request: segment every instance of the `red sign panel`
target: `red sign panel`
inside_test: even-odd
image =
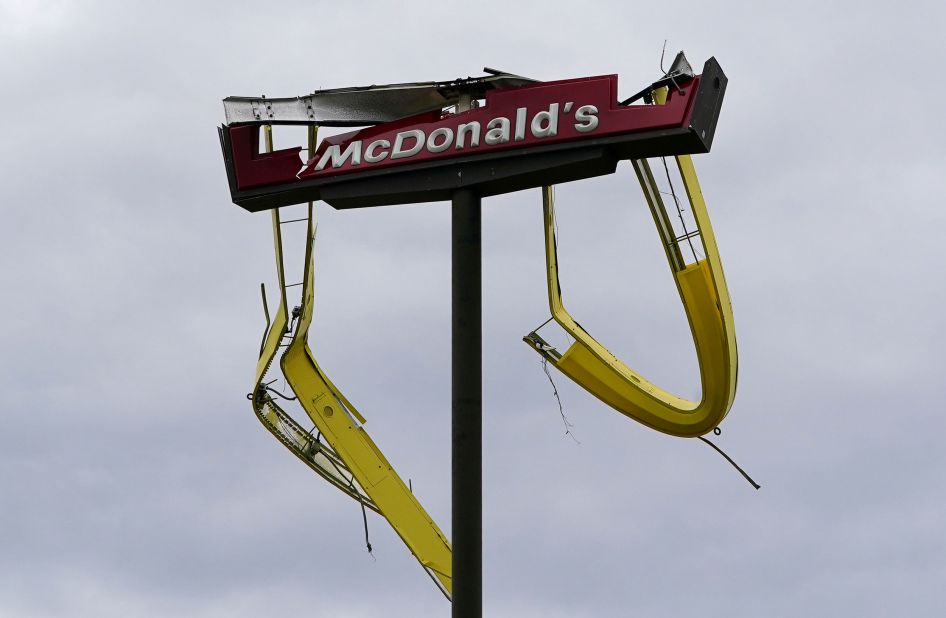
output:
[[[620,134],[645,127],[652,130],[680,126],[685,122],[692,97],[687,95],[698,86],[698,79],[687,84],[683,94],[675,90],[664,106],[619,106],[617,102],[617,75],[557,81],[488,93],[484,107],[445,116],[429,114],[404,120],[400,127],[380,125],[323,141],[315,155],[299,174],[299,178],[311,178],[496,151]]]
[[[671,89],[666,105],[621,106],[618,102],[616,74],[551,82],[487,92],[485,106],[464,112],[444,114],[437,112],[407,118],[324,139],[313,157],[304,164],[299,157],[300,147],[260,155],[258,148],[258,126],[229,127],[236,188],[242,190],[282,183],[353,174],[360,172],[542,145],[587,140],[632,132],[687,126],[700,78],[696,77],[678,89]]]

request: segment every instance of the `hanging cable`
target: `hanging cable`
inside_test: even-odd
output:
[[[275,380],[269,382],[262,385],[265,389],[267,391],[274,393],[283,399],[291,401],[298,399],[294,396],[288,396],[284,394],[278,390],[270,386]]]
[[[377,559],[373,556],[373,549],[369,539],[369,535],[366,512],[363,500],[360,504],[362,512],[363,518],[365,539],[367,550],[372,559],[375,560]]]
[[[666,48],[668,41],[666,38],[663,43],[662,49],[659,66],[661,72],[665,77],[669,74],[663,67],[663,63],[664,61]]]
[[[553,394],[557,401],[563,423],[565,427],[565,434],[572,438],[576,444],[581,444],[579,440],[572,434],[571,429],[574,425],[569,422],[564,412],[563,406],[556,386],[548,369],[548,361],[544,356],[541,362],[544,371],[553,389]]]
[[[729,462],[757,491],[761,486],[754,481],[740,466],[721,449],[709,440],[701,436],[698,436],[699,439],[710,446]],[[720,435],[721,431],[717,427],[714,431],[714,435]]]
[[[663,73],[664,77],[669,79],[676,90],[681,94],[683,94],[682,88],[678,85],[673,75],[672,75],[663,68],[663,63],[664,61],[666,48],[668,41],[665,39],[663,44],[660,61],[660,71]]]

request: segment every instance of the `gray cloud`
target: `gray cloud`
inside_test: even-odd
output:
[[[566,437],[546,376],[520,337],[548,317],[543,279],[540,195],[535,191],[489,199],[484,203],[485,603],[489,616],[730,615],[734,616],[937,615],[946,610],[943,466],[942,306],[943,127],[936,119],[944,90],[930,61],[940,50],[941,5],[710,4],[418,3],[398,8],[381,3],[160,4],[102,2],[0,5],[0,75],[9,102],[2,122],[3,224],[0,228],[2,388],[7,430],[0,432],[0,616],[447,616],[449,607],[380,517],[369,519],[376,562],[365,554],[358,506],[325,485],[265,434],[245,401],[263,325],[257,284],[274,281],[268,217],[230,205],[214,126],[223,120],[219,100],[230,94],[292,95],[321,87],[448,78],[494,66],[544,79],[617,72],[627,94],[654,76],[661,43],[686,50],[695,64],[715,54],[731,79],[713,154],[697,158],[735,306],[741,360],[739,394],[719,442],[764,485],[755,493],[709,447],[652,433],[609,410],[560,375],[555,379],[579,445]],[[311,342],[327,372],[369,419],[368,429],[444,529],[449,532],[449,206],[434,204],[344,212],[318,206],[317,315]],[[663,385],[695,395],[699,380],[686,326],[645,207],[627,170],[558,188],[563,286],[570,309],[620,356]]]

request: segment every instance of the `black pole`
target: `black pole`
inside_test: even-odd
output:
[[[480,197],[465,187],[454,192],[452,199],[452,537],[452,577],[453,593],[452,618],[482,618],[482,407],[481,228]]]

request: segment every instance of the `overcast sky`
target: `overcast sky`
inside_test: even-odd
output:
[[[661,45],[685,50],[696,68],[715,55],[730,79],[712,153],[696,157],[733,299],[740,356],[739,390],[718,442],[764,486],[757,493],[705,444],[658,434],[617,414],[559,374],[554,374],[578,444],[566,437],[547,377],[521,337],[547,318],[539,190],[484,201],[485,610],[488,616],[533,618],[624,616],[932,616],[946,613],[946,467],[942,325],[946,168],[942,67],[943,3],[471,2],[465,3],[291,2],[53,2],[0,0],[0,170],[3,216],[0,226],[0,408],[0,617],[449,616],[449,607],[381,517],[369,518],[375,561],[365,552],[359,508],[287,453],[256,421],[247,400],[263,325],[258,285],[275,282],[269,218],[231,205],[216,134],[225,95],[293,96],[324,88],[477,75],[484,65],[547,80],[617,72],[623,97],[657,78]],[[311,342],[323,368],[369,420],[366,427],[442,528],[449,533],[450,278],[449,205],[437,203],[345,212],[318,205],[317,312]],[[558,188],[563,290],[571,313],[629,364],[669,389],[696,397],[699,376],[686,323],[651,220],[628,164],[614,175]]]

